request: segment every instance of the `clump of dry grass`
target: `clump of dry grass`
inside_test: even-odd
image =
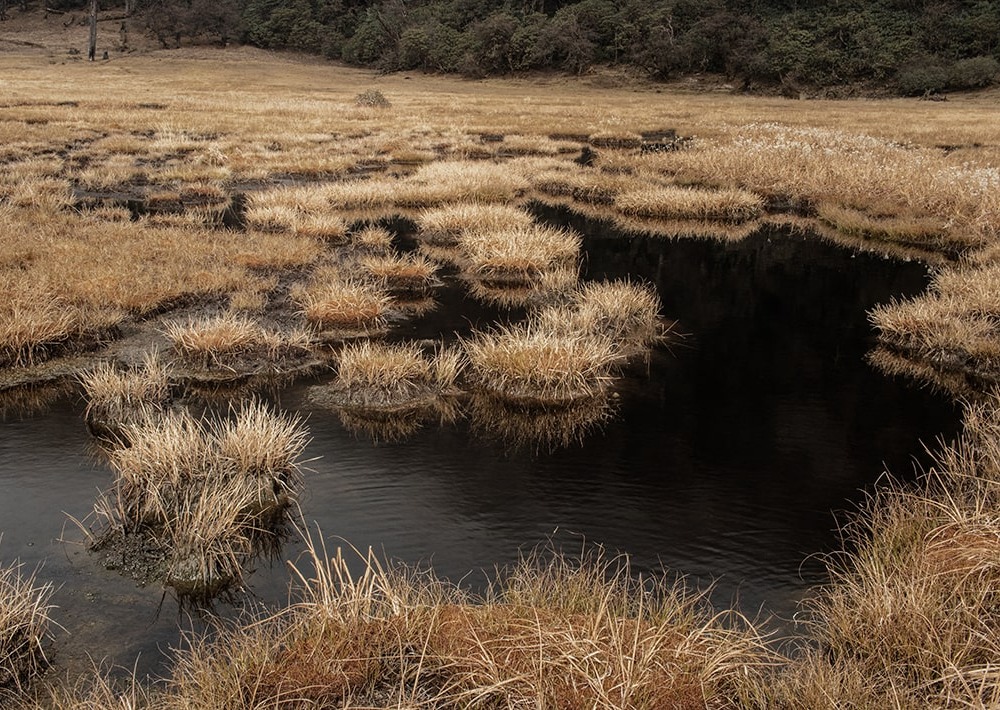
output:
[[[0,565],[0,702],[16,700],[29,682],[47,666],[45,647],[49,635],[51,600],[53,589],[51,584],[38,584],[34,573],[25,575],[21,564]]]
[[[382,285],[390,294],[411,296],[427,293],[435,282],[438,265],[421,255],[407,255],[385,254],[383,255],[371,255],[361,258],[360,265],[370,278]]]
[[[469,361],[470,382],[479,390],[504,401],[541,406],[563,406],[595,397],[604,392],[611,380],[611,369],[617,358],[610,342],[577,333],[555,333],[530,323],[503,327],[490,332],[478,333],[463,344]]]
[[[287,232],[303,237],[320,239],[328,241],[342,241],[347,235],[347,225],[340,215],[330,212],[324,196],[321,192],[310,200],[302,200],[302,188],[292,191],[277,191],[252,196],[245,217],[247,224],[252,228],[273,232]]]
[[[123,315],[115,309],[81,307],[68,301],[43,284],[25,285],[15,278],[6,279],[0,276],[0,288],[6,295],[0,305],[0,367],[18,367],[29,366],[74,349],[98,342],[110,332],[122,319]]]
[[[393,236],[391,232],[383,227],[369,225],[352,234],[352,242],[365,251],[376,253],[376,254],[388,252],[392,248],[393,240]]]
[[[967,265],[943,269],[935,277],[928,291],[909,300],[892,302],[875,308],[868,314],[883,346],[898,355],[917,362],[920,368],[930,367],[945,376],[958,374],[966,379],[973,389],[981,389],[989,383],[1000,381],[1000,333],[997,329],[996,318],[1000,311],[1000,263],[989,263],[979,266]]]
[[[953,238],[948,237],[947,220],[934,216],[926,216],[905,218],[897,216],[881,217],[873,216],[864,211],[824,203],[817,206],[817,215],[818,219],[845,234],[863,239],[891,242],[931,249],[940,249],[947,252],[953,247]]]
[[[391,204],[401,207],[415,208],[436,206],[446,203],[468,201],[487,203],[508,202],[516,198],[527,190],[529,183],[520,173],[497,163],[474,163],[459,161],[437,161],[420,167],[414,174],[398,182],[392,194]]]
[[[469,231],[462,235],[460,245],[471,269],[480,278],[487,281],[531,282],[541,273],[575,264],[579,254],[581,240],[579,235],[568,229],[537,225],[526,227],[487,231]]]
[[[575,561],[563,555],[537,555],[501,575],[485,599],[476,599],[429,575],[383,565],[373,554],[362,555],[360,572],[338,551],[332,558],[310,541],[312,570],[300,572],[303,601],[284,613],[249,626],[227,628],[213,640],[197,640],[183,655],[165,693],[167,704],[204,708],[292,706],[471,707],[747,707],[761,697],[766,672],[775,659],[763,636],[746,619],[712,616],[700,596],[662,578],[635,581],[627,559],[606,557],[600,550]]]
[[[392,300],[383,289],[372,283],[346,279],[341,274],[325,273],[313,278],[313,283],[296,290],[293,294],[301,307],[304,317],[313,328],[319,330],[367,330],[376,329],[382,325],[387,310]]]
[[[460,202],[422,211],[416,220],[421,239],[435,245],[448,246],[457,244],[462,235],[467,232],[489,232],[507,230],[527,229],[533,225],[534,221],[531,215],[522,208],[509,205],[487,204],[472,202]]]
[[[302,483],[298,460],[307,442],[308,433],[299,417],[279,414],[255,399],[236,408],[231,417],[220,422],[196,419],[186,410],[172,411],[123,426],[130,447],[113,450],[109,457],[116,476],[115,487],[101,496],[94,510],[104,530],[95,541],[96,547],[113,546],[138,536],[162,551],[164,580],[182,596],[209,597],[241,580],[243,564],[251,557],[260,534],[277,526]]]
[[[532,174],[530,178],[534,188],[545,196],[543,201],[551,201],[548,197],[565,198],[587,205],[613,205],[618,195],[649,183],[651,177],[638,178],[632,175],[604,171],[592,168],[569,170],[564,167],[539,171]]]
[[[103,361],[78,377],[88,401],[85,413],[85,419],[92,434],[99,438],[114,442],[121,441],[121,429],[123,425],[164,411],[171,401],[170,367],[160,359],[158,353],[152,352],[145,356],[141,365],[123,368],[110,361]]]
[[[357,344],[346,346],[340,353],[337,368],[337,379],[333,387],[333,393],[338,405],[348,408],[397,414],[428,406],[440,395],[451,393],[464,365],[461,352],[448,349],[440,350],[429,359],[415,343],[393,344],[377,343],[367,340]]]
[[[723,221],[740,222],[756,218],[764,209],[764,201],[760,196],[741,189],[727,189],[713,190],[668,186],[660,186],[626,191],[614,196],[614,206],[626,215],[662,219],[717,220]]]
[[[186,321],[170,321],[164,325],[164,334],[182,359],[205,368],[214,367],[230,367],[242,359],[254,360],[259,359],[275,360],[296,355],[300,356],[309,352],[311,336],[303,331],[281,333],[268,330],[248,315],[229,312],[215,316],[191,318]]]
[[[688,150],[644,156],[639,161],[646,167],[660,170],[679,181],[713,187],[739,187],[767,197],[792,200],[805,205],[821,206],[829,221],[850,230],[869,232],[874,238],[918,237],[954,250],[984,245],[996,235],[1000,205],[995,197],[1000,175],[993,166],[986,168],[972,164],[956,165],[931,148],[817,126],[793,127],[770,123],[753,123],[727,129],[723,137],[697,142]]]
[[[31,693],[29,697],[22,698],[19,707],[23,710],[125,710],[138,710],[152,707],[153,692],[144,687],[136,677],[124,682],[114,678],[107,670],[95,667],[92,672],[75,679],[68,679],[48,683]]]
[[[540,328],[547,331],[570,334],[575,333],[596,338],[605,339],[613,345],[618,354],[625,356],[646,350],[663,335],[663,327],[659,318],[661,303],[654,287],[624,280],[605,282],[588,282],[572,295],[567,304],[543,309],[534,317]]]

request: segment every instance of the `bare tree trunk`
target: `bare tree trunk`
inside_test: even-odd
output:
[[[94,61],[96,56],[97,26],[97,0],[91,0],[90,13],[89,17],[90,23],[89,40],[88,57],[89,61]]]

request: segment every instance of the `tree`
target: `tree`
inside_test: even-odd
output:
[[[91,0],[89,18],[89,34],[88,61],[94,61],[96,57],[97,27],[97,0]]]

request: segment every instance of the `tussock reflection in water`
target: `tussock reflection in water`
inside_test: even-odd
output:
[[[477,394],[471,398],[468,409],[473,431],[482,438],[497,441],[512,450],[527,449],[539,453],[552,453],[558,449],[581,443],[588,436],[597,432],[602,425],[614,416],[617,411],[612,398],[606,395],[592,397],[560,407],[524,407],[487,395]]]

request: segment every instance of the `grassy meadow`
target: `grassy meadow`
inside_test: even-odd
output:
[[[567,442],[607,414],[600,401],[622,365],[667,337],[656,293],[633,282],[579,285],[580,235],[537,223],[525,207],[534,202],[558,205],[652,238],[740,239],[765,222],[787,224],[820,238],[934,265],[935,279],[926,295],[881,306],[870,315],[880,343],[870,359],[888,373],[932,384],[968,401],[965,432],[917,486],[881,489],[845,533],[847,550],[830,561],[830,584],[811,595],[803,634],[775,651],[765,628],[668,581],[637,582],[621,559],[527,560],[481,598],[366,555],[360,577],[317,540],[310,565],[299,572],[297,603],[275,615],[223,629],[177,653],[172,675],[157,687],[118,687],[98,673],[68,685],[45,671],[45,651],[60,635],[44,620],[49,591],[16,565],[0,569],[0,701],[40,708],[558,707],[563,708],[985,708],[1000,705],[1000,622],[995,595],[1000,579],[1000,412],[993,390],[1000,380],[1000,127],[997,94],[955,96],[946,101],[800,101],[617,82],[612,74],[475,81],[420,75],[385,75],[248,49],[152,51],[86,64],[52,48],[0,52],[0,391],[69,374],[79,377],[90,403],[88,417],[132,443],[106,450],[117,482],[98,502],[97,514],[116,535],[144,531],[167,548],[167,577],[194,585],[239,579],[266,507],[307,487],[297,461],[309,433],[300,420],[249,404],[225,421],[199,419],[172,399],[178,378],[289,371],[319,363],[338,371],[330,398],[350,416],[408,410],[461,390],[473,401],[472,417],[523,433],[537,418],[565,414],[575,423],[554,436]],[[443,276],[463,282],[477,299],[530,309],[527,321],[474,333],[449,348],[375,342],[422,303]],[[403,254],[384,224],[400,215],[413,222],[417,250]],[[115,346],[123,337],[143,346],[145,359],[117,363]],[[667,128],[681,138],[665,143],[642,137]]]

